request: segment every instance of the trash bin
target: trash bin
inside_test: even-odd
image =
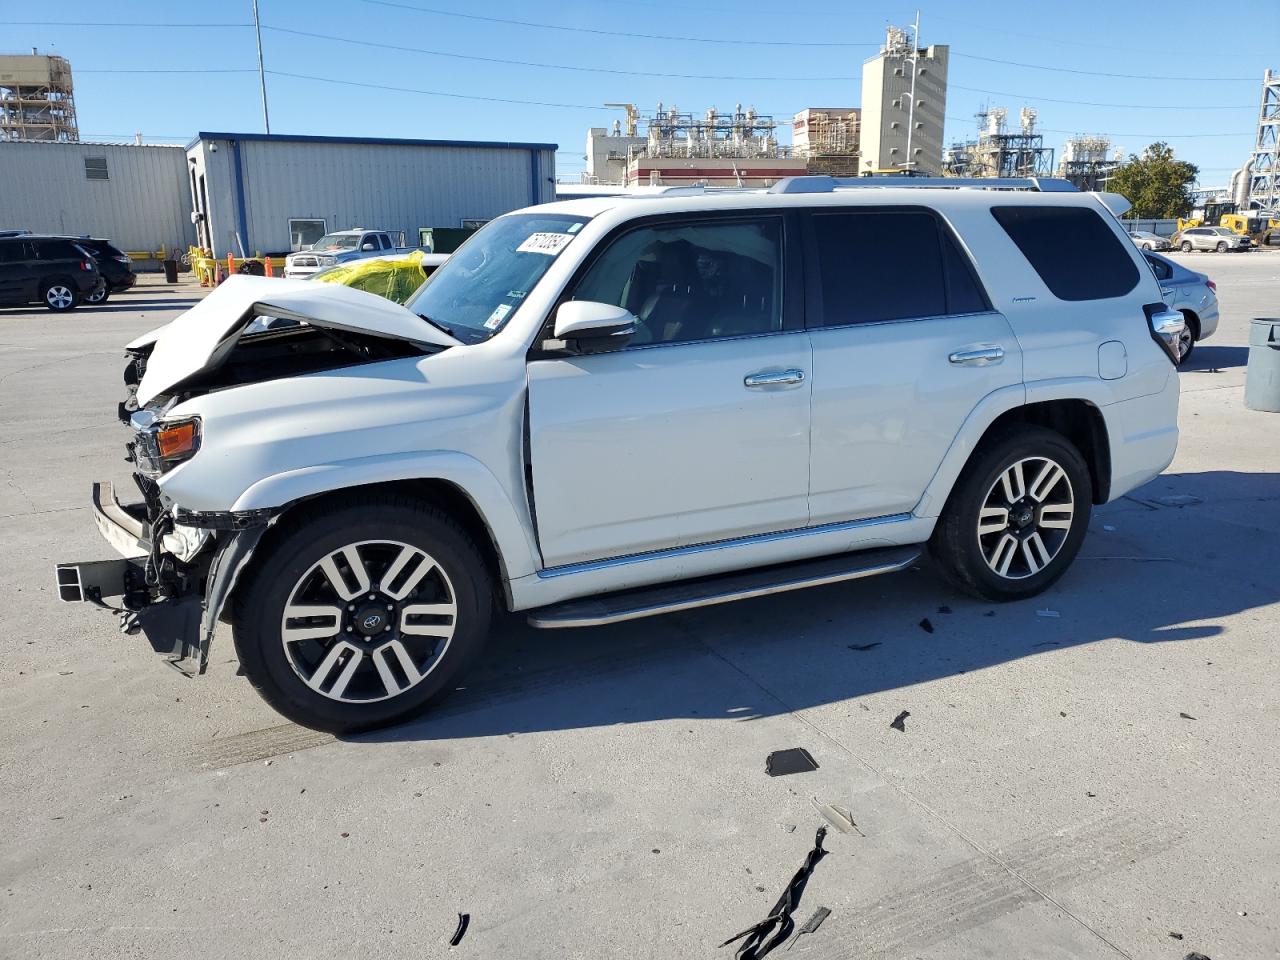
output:
[[[1258,411],[1280,413],[1280,318],[1254,318],[1251,322],[1245,396],[1245,407]]]
[[[173,259],[164,259],[163,266],[166,282],[170,284],[176,284],[178,281],[178,262]]]

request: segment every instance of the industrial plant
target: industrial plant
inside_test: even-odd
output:
[[[76,115],[71,67],[64,57],[39,55],[34,47],[31,55],[0,56],[0,141],[31,141],[74,142],[80,140]]]

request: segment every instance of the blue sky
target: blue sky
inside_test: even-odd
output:
[[[260,0],[272,132],[558,142],[558,174],[576,180],[587,129],[621,116],[598,105],[630,101],[649,111],[659,101],[691,111],[745,104],[784,119],[805,106],[857,105],[861,62],[877,51],[886,24],[910,22],[915,5],[817,0],[792,7],[764,0],[635,0],[624,3],[488,0]],[[973,114],[984,105],[1037,108],[1047,143],[1059,150],[1070,133],[1105,133],[1129,153],[1161,138],[1202,169],[1201,184],[1222,185],[1252,150],[1262,73],[1280,66],[1276,33],[1253,38],[1217,23],[1213,5],[1167,0],[1157,5],[1120,0],[1021,5],[969,0],[921,5],[922,42],[951,44],[946,141],[971,137]],[[251,0],[215,0],[205,3],[0,0],[0,52],[55,52],[71,59],[82,137],[123,140],[139,130],[151,141],[185,142],[197,130],[262,131],[253,29],[251,22]],[[1229,6],[1232,23],[1276,23],[1277,0],[1236,0]],[[485,17],[570,27],[564,30],[491,22]],[[493,99],[471,101],[422,91]],[[658,36],[753,43],[699,42]],[[165,24],[119,28],[112,23]]]

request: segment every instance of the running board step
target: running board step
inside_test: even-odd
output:
[[[896,547],[871,550],[761,568],[704,578],[567,601],[531,611],[527,621],[536,628],[559,628],[597,626],[778,593],[901,571],[920,559],[921,550],[917,547]]]

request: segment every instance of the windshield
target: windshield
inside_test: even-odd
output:
[[[468,344],[489,339],[509,321],[539,280],[588,219],[562,214],[524,213],[500,217],[481,228],[441,266],[406,304],[408,309],[448,329],[456,338]]]
[[[312,246],[311,250],[320,251],[355,250],[358,244],[361,235],[345,234],[331,234],[323,237]]]

